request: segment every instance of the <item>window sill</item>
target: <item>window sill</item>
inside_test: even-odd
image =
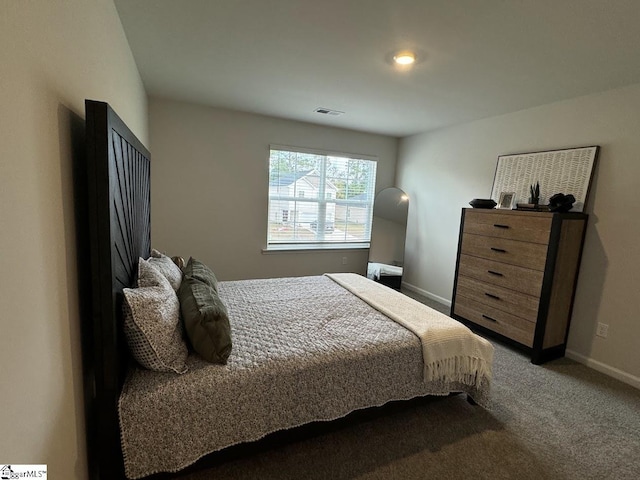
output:
[[[262,249],[262,254],[300,253],[327,252],[347,251],[360,250],[365,250],[369,249],[370,245],[369,243],[358,243],[356,244],[315,244],[293,245],[288,244],[286,245],[271,245],[266,248]]]

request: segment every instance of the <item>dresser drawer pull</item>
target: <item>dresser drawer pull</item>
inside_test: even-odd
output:
[[[487,271],[487,272],[492,275],[499,276],[499,277],[503,277],[504,275],[501,273],[490,270]]]
[[[498,321],[493,318],[483,314],[482,315],[483,318],[493,322],[495,322],[498,323],[496,322]]]
[[[493,247],[490,247],[491,250],[499,253],[506,253],[506,250]]]
[[[496,300],[500,300],[500,297],[489,293],[485,293],[485,295],[491,298]]]
[[[498,224],[494,224],[494,227],[504,229],[506,229],[510,228],[508,225]]]

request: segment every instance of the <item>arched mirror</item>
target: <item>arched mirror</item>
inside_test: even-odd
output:
[[[409,201],[408,197],[400,188],[390,187],[384,189],[377,194],[374,201],[372,231],[368,262],[367,277],[395,289],[400,290],[403,272],[405,241]]]

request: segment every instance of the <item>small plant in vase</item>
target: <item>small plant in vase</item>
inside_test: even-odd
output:
[[[532,204],[537,205],[539,204],[540,190],[539,182],[536,182],[536,184],[530,186],[530,194],[529,203]]]

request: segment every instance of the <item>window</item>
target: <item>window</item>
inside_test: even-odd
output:
[[[296,148],[271,146],[269,168],[269,196],[267,249],[346,248],[369,248],[373,203],[375,192],[376,166],[375,158],[358,155],[301,150]],[[285,210],[291,212],[285,221],[282,214]]]

